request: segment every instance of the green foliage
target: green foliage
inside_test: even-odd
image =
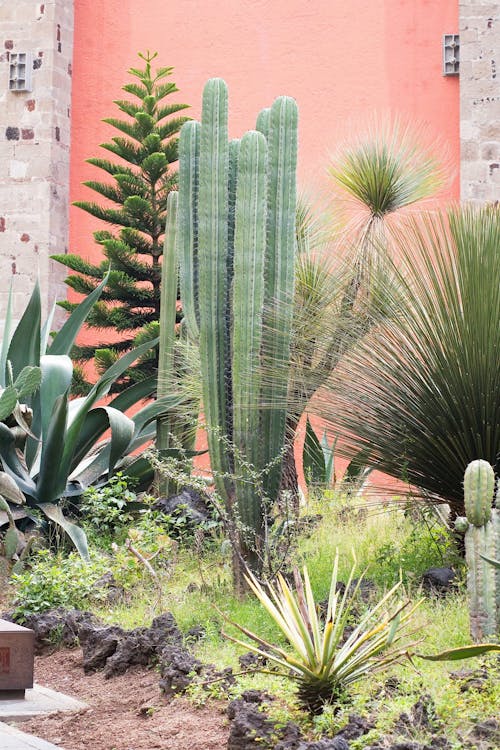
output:
[[[305,477],[308,485],[318,485],[325,488],[330,487],[335,480],[335,449],[336,439],[329,445],[326,429],[320,442],[307,416],[305,438],[302,459],[302,463]]]
[[[291,329],[291,298],[294,286],[296,188],[297,112],[295,102],[285,96],[275,101],[269,113],[266,133],[250,131],[238,142],[228,140],[227,91],[224,81],[214,78],[205,85],[201,123],[186,123],[181,131],[178,223],[181,293],[190,338],[199,342],[204,406],[211,462],[218,489],[238,531],[240,554],[255,570],[262,565],[265,512],[265,497],[277,498],[285,427],[285,405]],[[263,384],[260,375],[263,357],[281,364],[282,376]],[[262,477],[259,489],[247,475],[249,466]]]
[[[323,622],[320,618],[306,568],[302,579],[298,571],[294,571],[295,591],[291,589],[282,576],[278,575],[278,586],[267,585],[266,589],[252,576],[248,580],[251,589],[281,631],[291,649],[287,650],[264,640],[238,623],[232,622],[235,627],[254,642],[257,646],[228,637],[272,662],[278,674],[294,680],[297,686],[298,698],[304,708],[314,714],[321,713],[325,704],[342,702],[351,684],[399,661],[407,654],[410,644],[400,644],[402,633],[415,608],[409,608],[410,602],[397,600],[399,583],[391,589],[356,622],[352,632],[345,635],[346,625],[353,612],[355,599],[362,577],[352,586],[356,565],[352,567],[343,596],[337,590],[338,574],[338,552],[331,579],[327,610]]]
[[[49,344],[40,327],[41,311],[39,290],[36,286],[29,303],[15,331],[4,346],[8,347],[6,362],[18,379],[22,379],[25,368],[33,366],[33,357],[37,353],[41,376],[40,389],[31,399],[30,425],[18,418],[14,427],[0,422],[0,458],[3,470],[0,474],[0,483],[8,502],[23,506],[16,510],[16,522],[38,523],[34,509],[42,511],[48,522],[60,527],[68,535],[83,557],[89,556],[84,532],[63,515],[60,500],[70,496],[75,503],[89,483],[106,480],[124,461],[124,457],[151,439],[154,434],[151,424],[157,416],[182,399],[175,397],[165,397],[143,407],[130,419],[124,411],[152,393],[155,381],[144,381],[126,391],[106,405],[95,405],[110,392],[112,385],[135,360],[150,349],[156,342],[148,342],[122,356],[99,379],[86,398],[70,400],[70,390],[73,368],[68,353],[82,324],[107,281],[106,276],[99,286],[75,310]],[[138,460],[131,460],[127,469],[129,476]],[[109,428],[111,435],[108,440],[101,440]],[[17,496],[12,488],[12,480],[17,488]]]
[[[17,618],[21,618],[33,613],[45,611],[58,607],[85,609],[92,602],[104,601],[106,597],[106,590],[95,586],[96,582],[108,571],[104,558],[99,558],[86,562],[74,553],[66,556],[61,554],[54,556],[47,550],[40,550],[27,571],[11,576],[16,589],[15,612]]]
[[[129,482],[122,472],[118,472],[103,486],[89,486],[82,495],[79,506],[79,510],[89,537],[94,539],[102,547],[106,540],[110,541],[118,541],[128,527],[132,524],[140,507],[145,507],[143,503],[138,502],[136,494],[129,488]]]
[[[339,491],[354,494],[361,490],[373,468],[364,463],[364,452],[353,458],[349,463],[346,468],[341,482],[337,483],[335,471],[335,449],[338,437],[330,444],[325,430],[320,442],[307,416],[306,425],[306,430],[302,458],[304,474],[308,486],[315,486],[325,488],[335,486]]]
[[[497,281],[500,276],[500,209],[495,206],[455,208],[445,214],[433,214],[410,220],[393,234],[401,254],[401,269],[394,269],[400,291],[399,312],[368,335],[344,361],[330,389],[317,405],[318,411],[336,423],[345,438],[346,453],[351,456],[365,449],[367,463],[419,490],[426,499],[448,502],[456,514],[463,515],[464,507],[462,484],[464,471],[470,461],[481,458],[491,463],[498,474],[498,448],[500,444],[500,372],[497,353],[500,349],[500,288]]]
[[[101,158],[91,158],[88,162],[105,173],[106,181],[89,181],[84,184],[106,200],[101,204],[82,200],[75,204],[108,225],[110,229],[94,232],[95,241],[102,247],[105,258],[100,264],[94,265],[73,254],[53,256],[74,272],[65,282],[80,294],[88,295],[104,276],[110,266],[111,270],[101,302],[89,315],[86,325],[104,332],[98,344],[77,347],[74,351],[76,358],[84,362],[94,357],[97,349],[102,351],[96,363],[100,375],[120,355],[137,345],[137,336],[144,336],[150,325],[159,320],[161,267],[168,195],[176,185],[177,176],[172,167],[177,159],[177,134],[187,117],[176,115],[188,106],[184,104],[165,104],[165,98],[178,91],[175,84],[167,80],[172,73],[173,68],[163,67],[153,72],[151,65],[157,54],[140,55],[145,64],[141,69],[128,70],[137,81],[122,88],[132,99],[114,101],[124,118],[108,118],[103,120],[120,133],[101,146],[117,158],[112,161]],[[112,391],[120,391],[130,385],[152,375],[156,367],[157,349],[152,348],[148,355],[125,372],[112,386]],[[78,384],[79,392],[88,392],[90,385],[81,373]],[[67,310],[74,310],[74,303],[59,303]],[[149,333],[149,339],[156,338],[157,333]],[[100,362],[105,356],[107,364]]]

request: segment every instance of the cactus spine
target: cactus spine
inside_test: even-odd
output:
[[[228,141],[228,104],[226,83],[212,78],[205,86],[201,123],[189,122],[182,127],[179,145],[179,190],[178,235],[181,293],[189,334],[199,345],[202,372],[204,412],[207,425],[210,457],[218,489],[224,496],[231,518],[240,522],[240,552],[254,570],[260,567],[264,528],[264,497],[275,499],[279,486],[280,461],[284,440],[294,278],[297,130],[297,107],[291,98],[281,97],[258,117],[257,130],[246,133],[240,141]],[[277,364],[278,375],[272,384],[262,383],[263,356]]]
[[[498,510],[492,511],[492,506],[495,484],[494,470],[490,464],[483,460],[476,460],[468,465],[464,478],[464,497],[466,513],[466,519],[457,519],[457,529],[466,528],[465,536],[466,558],[468,568],[467,583],[469,602],[471,636],[477,642],[497,634],[499,621],[498,617],[499,601],[498,578],[494,567],[482,557],[494,558],[496,551],[498,528]]]

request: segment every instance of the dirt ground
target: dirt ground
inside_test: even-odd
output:
[[[84,676],[81,660],[81,650],[61,650],[38,658],[35,663],[35,682],[84,701],[89,707],[77,713],[59,713],[22,722],[19,726],[23,731],[34,734],[67,750],[170,750],[224,750],[227,744],[228,730],[224,706],[211,703],[210,707],[197,707],[180,698],[167,703],[158,689],[158,674],[153,670],[138,668],[106,681],[101,672]]]

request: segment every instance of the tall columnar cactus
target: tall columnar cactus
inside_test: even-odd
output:
[[[466,560],[468,566],[467,583],[469,602],[471,635],[476,642],[486,637],[497,635],[499,626],[499,604],[500,590],[498,586],[498,577],[494,568],[485,558],[494,558],[497,550],[497,538],[499,527],[498,509],[492,510],[495,482],[494,470],[490,464],[483,460],[475,460],[468,465],[464,478],[464,495],[466,518],[458,518],[455,525],[459,531],[465,531]]]
[[[500,480],[498,480],[495,498],[495,506],[492,511],[492,520],[494,539],[495,558],[498,564],[495,566],[495,585],[496,607],[496,622],[497,632],[500,631]]]
[[[274,500],[278,492],[284,440],[294,281],[297,133],[297,108],[293,99],[281,97],[259,115],[256,131],[248,131],[239,142],[228,140],[228,103],[226,83],[212,78],[205,86],[201,123],[190,121],[181,130],[179,149],[178,245],[183,309],[190,336],[199,343],[202,370],[204,412],[207,425],[210,457],[219,491],[224,495],[231,518],[239,523],[240,552],[254,570],[260,567],[264,534],[266,498]],[[277,375],[271,384],[262,378],[264,360],[275,364]]]

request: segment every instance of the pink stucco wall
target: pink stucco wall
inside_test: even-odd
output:
[[[457,174],[447,195],[458,197],[459,128],[458,119],[458,79],[441,76],[441,35],[458,31],[458,0],[181,0],[75,0],[71,177],[71,200],[93,199],[96,194],[81,185],[82,180],[97,178],[99,172],[85,163],[85,159],[99,154],[98,144],[115,134],[114,130],[100,122],[103,117],[116,115],[111,101],[121,96],[120,88],[128,79],[126,69],[139,63],[136,53],[147,49],[159,51],[158,63],[175,67],[174,79],[180,90],[177,100],[192,104],[191,116],[199,116],[202,86],[208,77],[221,76],[228,82],[230,94],[230,128],[234,137],[253,126],[257,112],[283,92],[296,97],[300,110],[299,179],[303,187],[325,186],[325,165],[341,139],[362,126],[372,114],[401,116],[405,120],[425,122],[432,136],[439,137]],[[96,258],[99,252],[91,238],[97,222],[77,208],[71,208],[70,251]]]

